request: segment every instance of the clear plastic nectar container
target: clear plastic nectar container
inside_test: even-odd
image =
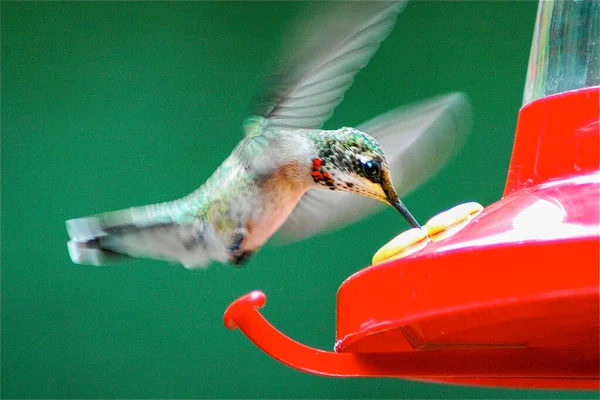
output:
[[[594,0],[541,0],[538,7],[537,18],[532,44],[523,101],[523,106],[534,100],[550,95],[584,88],[600,86],[600,1]]]

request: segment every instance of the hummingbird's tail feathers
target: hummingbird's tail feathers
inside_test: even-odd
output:
[[[87,242],[77,242],[71,239],[67,244],[70,257],[73,263],[77,264],[86,265],[104,266],[125,261],[132,258],[126,255],[117,253],[112,251],[101,248],[98,240],[94,240]]]
[[[71,239],[81,242],[89,241],[112,233],[121,232],[160,225],[169,225],[175,222],[175,207],[173,202],[166,202],[145,206],[137,207],[109,212],[93,216],[68,220],[66,222],[67,231]]]
[[[208,229],[202,229],[200,224],[190,222],[177,224],[168,213],[156,213],[165,205],[160,204],[111,212],[89,217],[74,219],[66,221],[67,230],[71,240],[67,244],[72,261],[77,264],[98,265],[112,264],[134,258],[148,258],[179,262],[189,268],[203,267],[213,260],[225,262],[227,253],[220,243]]]
[[[425,182],[451,160],[465,142],[471,130],[471,109],[468,97],[462,93],[451,93],[393,110],[367,122],[356,128],[373,136],[379,143],[384,151],[392,178],[397,185],[397,191],[400,196],[406,195]],[[384,204],[365,197],[346,192],[334,192],[318,190],[310,190],[302,198],[295,209],[277,234],[283,242],[298,241],[316,234],[341,228],[382,209]]]
[[[390,34],[396,22],[397,14],[403,10],[407,0],[389,0],[384,1],[350,2],[312,2],[312,16],[306,16],[286,34],[287,41],[284,45],[274,73],[265,87],[267,92],[259,103],[258,114],[266,118],[271,126],[293,128],[319,128],[330,118],[335,108],[342,100],[345,92],[352,85],[355,75],[366,66],[379,47],[380,43]]]

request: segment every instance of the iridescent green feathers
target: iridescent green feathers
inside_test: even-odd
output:
[[[340,174],[351,176],[352,174],[366,178],[372,182],[377,183],[381,170],[387,166],[382,148],[374,138],[354,128],[345,127],[334,131],[308,131],[308,135],[315,144],[319,159],[322,165],[321,170],[328,173],[335,185],[325,179],[324,183],[333,190],[338,187],[352,191],[355,181],[346,179],[340,183]]]

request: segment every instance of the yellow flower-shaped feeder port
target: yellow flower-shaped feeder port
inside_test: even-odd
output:
[[[414,228],[406,231],[400,234],[379,249],[373,257],[372,262],[373,265],[386,261],[401,258],[421,250],[431,241],[435,242],[450,236],[457,232],[465,226],[476,216],[483,210],[483,206],[475,202],[468,202],[456,206],[449,210],[440,213],[431,218],[421,229]]]

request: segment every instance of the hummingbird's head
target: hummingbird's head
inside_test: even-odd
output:
[[[356,129],[345,127],[335,131],[324,131],[316,141],[316,145],[318,157],[312,160],[312,177],[316,185],[330,190],[350,192],[375,199],[388,204],[398,210],[411,226],[421,228],[400,200],[392,182],[387,161],[382,149],[375,139],[367,134]]]

